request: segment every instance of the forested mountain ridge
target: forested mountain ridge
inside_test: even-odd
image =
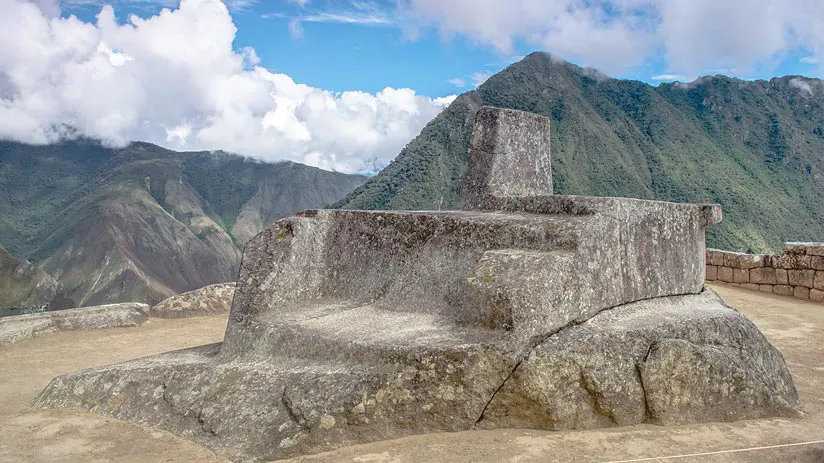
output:
[[[545,114],[551,118],[554,185],[556,194],[619,196],[687,202],[719,202],[725,209],[725,221],[708,230],[708,245],[733,250],[764,251],[779,247],[782,240],[824,240],[824,123],[824,82],[795,75],[763,81],[745,81],[723,76],[705,77],[690,83],[669,83],[654,87],[638,81],[612,79],[596,71],[578,67],[543,53],[534,53],[488,79],[479,89],[463,94],[423,129],[389,166],[334,206],[367,209],[443,209],[456,207],[475,113],[484,104]]]
[[[74,306],[74,302],[65,297],[61,285],[53,278],[40,269],[30,263],[21,261],[10,255],[4,247],[0,244],[0,316],[69,308]]]

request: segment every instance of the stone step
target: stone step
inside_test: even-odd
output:
[[[235,342],[248,346],[242,356],[232,356],[231,344],[227,346],[226,358],[234,357],[242,361],[251,361],[279,356],[329,362],[345,362],[371,364],[416,364],[427,358],[436,358],[440,361],[461,361],[478,353],[492,349],[508,353],[510,344],[507,332],[480,327],[460,326],[442,316],[424,312],[395,311],[373,305],[360,305],[342,302],[329,302],[314,305],[297,312],[293,309],[288,312],[270,312],[251,328],[242,334],[237,334],[224,344]]]

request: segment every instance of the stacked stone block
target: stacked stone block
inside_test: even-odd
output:
[[[789,242],[784,244],[784,253],[777,255],[757,255],[708,249],[706,257],[706,281],[720,281],[753,290],[799,298],[824,303],[824,243],[803,243]]]

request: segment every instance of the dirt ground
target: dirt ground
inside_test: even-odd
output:
[[[824,340],[824,306],[794,299],[747,291],[728,286],[713,286],[728,303],[750,317],[785,355],[799,392],[806,415],[797,419],[770,419],[665,427],[643,425],[594,431],[552,432],[518,429],[431,434],[355,446],[319,455],[299,458],[293,462],[544,462],[548,461],[591,462],[626,461],[735,462],[824,462]],[[66,332],[0,347],[0,461],[29,462],[96,461],[208,462],[224,460],[198,445],[164,432],[81,411],[32,409],[29,404],[54,375],[167,351],[222,340],[226,316],[176,320],[152,319],[141,327],[90,332]]]

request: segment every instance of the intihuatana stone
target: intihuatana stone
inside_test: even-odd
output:
[[[549,151],[549,120],[525,113],[487,108],[479,112],[462,193],[466,211],[419,212],[319,210],[279,221],[247,243],[224,342],[57,377],[36,400],[39,406],[80,407],[166,429],[202,443],[234,459],[274,459],[318,452],[345,445],[427,432],[466,430],[474,427],[531,426],[551,429],[608,426],[646,422],[659,424],[794,415],[799,401],[782,357],[744,316],[725,306],[705,285],[705,229],[722,218],[719,206],[669,203],[617,198],[552,196]]]
[[[502,197],[531,197],[553,195],[550,147],[550,119],[536,114],[513,110],[485,107],[476,114],[470,153],[472,160],[463,179],[461,199],[463,209],[484,209],[489,198]]]

